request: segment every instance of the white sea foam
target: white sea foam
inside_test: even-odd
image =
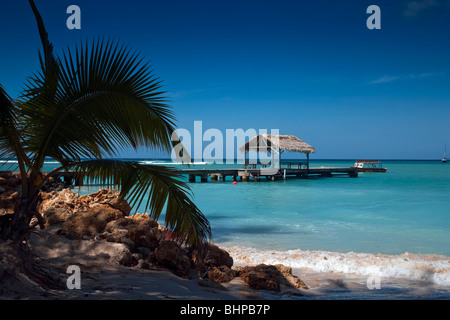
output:
[[[281,264],[295,268],[307,268],[317,272],[337,272],[367,276],[374,276],[405,279],[412,280],[421,280],[428,281],[441,286],[450,286],[450,257],[435,255],[421,255],[405,253],[400,255],[388,255],[350,252],[346,253],[342,253],[322,251],[293,250],[285,251],[275,251],[238,247],[230,247],[222,246],[230,253],[234,260],[235,265],[277,264]]]

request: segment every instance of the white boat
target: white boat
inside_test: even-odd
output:
[[[446,155],[446,146],[445,144],[444,151],[444,157],[442,158],[442,162],[445,163],[447,162]]]
[[[356,160],[354,165],[353,168],[356,168],[358,172],[386,172],[387,170],[385,167],[384,169],[380,160]]]

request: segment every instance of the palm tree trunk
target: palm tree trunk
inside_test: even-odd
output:
[[[29,178],[25,178],[26,182],[22,184],[22,194],[20,199],[16,202],[15,206],[14,213],[9,221],[3,222],[2,238],[5,240],[11,240],[19,244],[27,240],[30,229],[30,223],[33,216],[36,215],[36,209],[39,203],[40,196],[35,185],[36,175],[31,173]]]
[[[14,213],[9,215],[2,216],[2,220],[0,224],[1,232],[1,239],[6,240],[11,240],[18,247],[26,241],[28,235],[29,229],[29,224],[31,220],[30,216],[30,212],[26,209],[30,206],[28,206],[28,201],[23,201],[25,200],[21,199],[16,202]]]

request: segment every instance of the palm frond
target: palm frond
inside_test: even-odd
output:
[[[12,98],[7,94],[2,85],[0,85],[0,158],[9,160],[14,158],[18,158],[19,167],[31,164],[30,163],[22,147],[17,116],[17,109],[13,102]],[[22,172],[24,168],[20,168]]]
[[[30,149],[38,154],[41,162],[44,154],[64,163],[65,159],[98,158],[104,156],[114,156],[122,149],[144,147],[170,152],[172,147],[171,135],[174,130],[175,117],[171,109],[166,103],[159,79],[153,76],[148,63],[144,63],[137,53],[133,53],[124,46],[108,41],[97,40],[93,42],[90,48],[87,44],[77,48],[74,53],[68,50],[59,64],[58,87],[55,94],[46,91],[44,87],[47,82],[46,76],[43,72],[36,74],[29,80],[27,89],[21,99],[22,115],[28,124],[28,133]]]
[[[44,60],[41,55],[39,56],[41,64],[41,67],[44,72],[49,74],[53,74],[57,73],[56,67],[57,65],[57,61],[54,54],[53,49],[53,44],[49,41],[48,34],[45,27],[43,20],[33,0],[29,0],[29,2],[36,20],[43,48]]]

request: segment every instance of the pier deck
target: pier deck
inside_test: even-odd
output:
[[[296,168],[289,167],[280,169],[275,172],[270,171],[266,168],[236,169],[181,169],[177,170],[178,174],[187,175],[190,182],[195,182],[198,180],[202,182],[214,181],[231,179],[231,181],[236,181],[240,178],[240,181],[262,181],[266,180],[273,181],[291,178],[307,178],[317,176],[326,177],[330,177],[338,175],[347,175],[350,177],[357,177],[358,173],[357,169],[353,167],[324,167]],[[66,182],[72,185],[79,186],[83,186],[83,180],[77,178],[74,172],[68,171],[55,174],[54,179],[62,179]]]
[[[238,177],[243,181],[254,181],[269,180],[273,181],[283,179],[290,177],[301,178],[306,178],[313,176],[331,177],[335,175],[347,175],[350,177],[358,177],[357,168],[324,167],[317,168],[312,167],[308,168],[281,168],[275,173],[268,171],[268,169],[186,169],[181,169],[176,172],[189,176],[189,182],[196,182],[198,177],[201,182],[205,182],[212,181],[220,180],[225,181],[227,177],[230,177],[232,181],[237,181]]]

